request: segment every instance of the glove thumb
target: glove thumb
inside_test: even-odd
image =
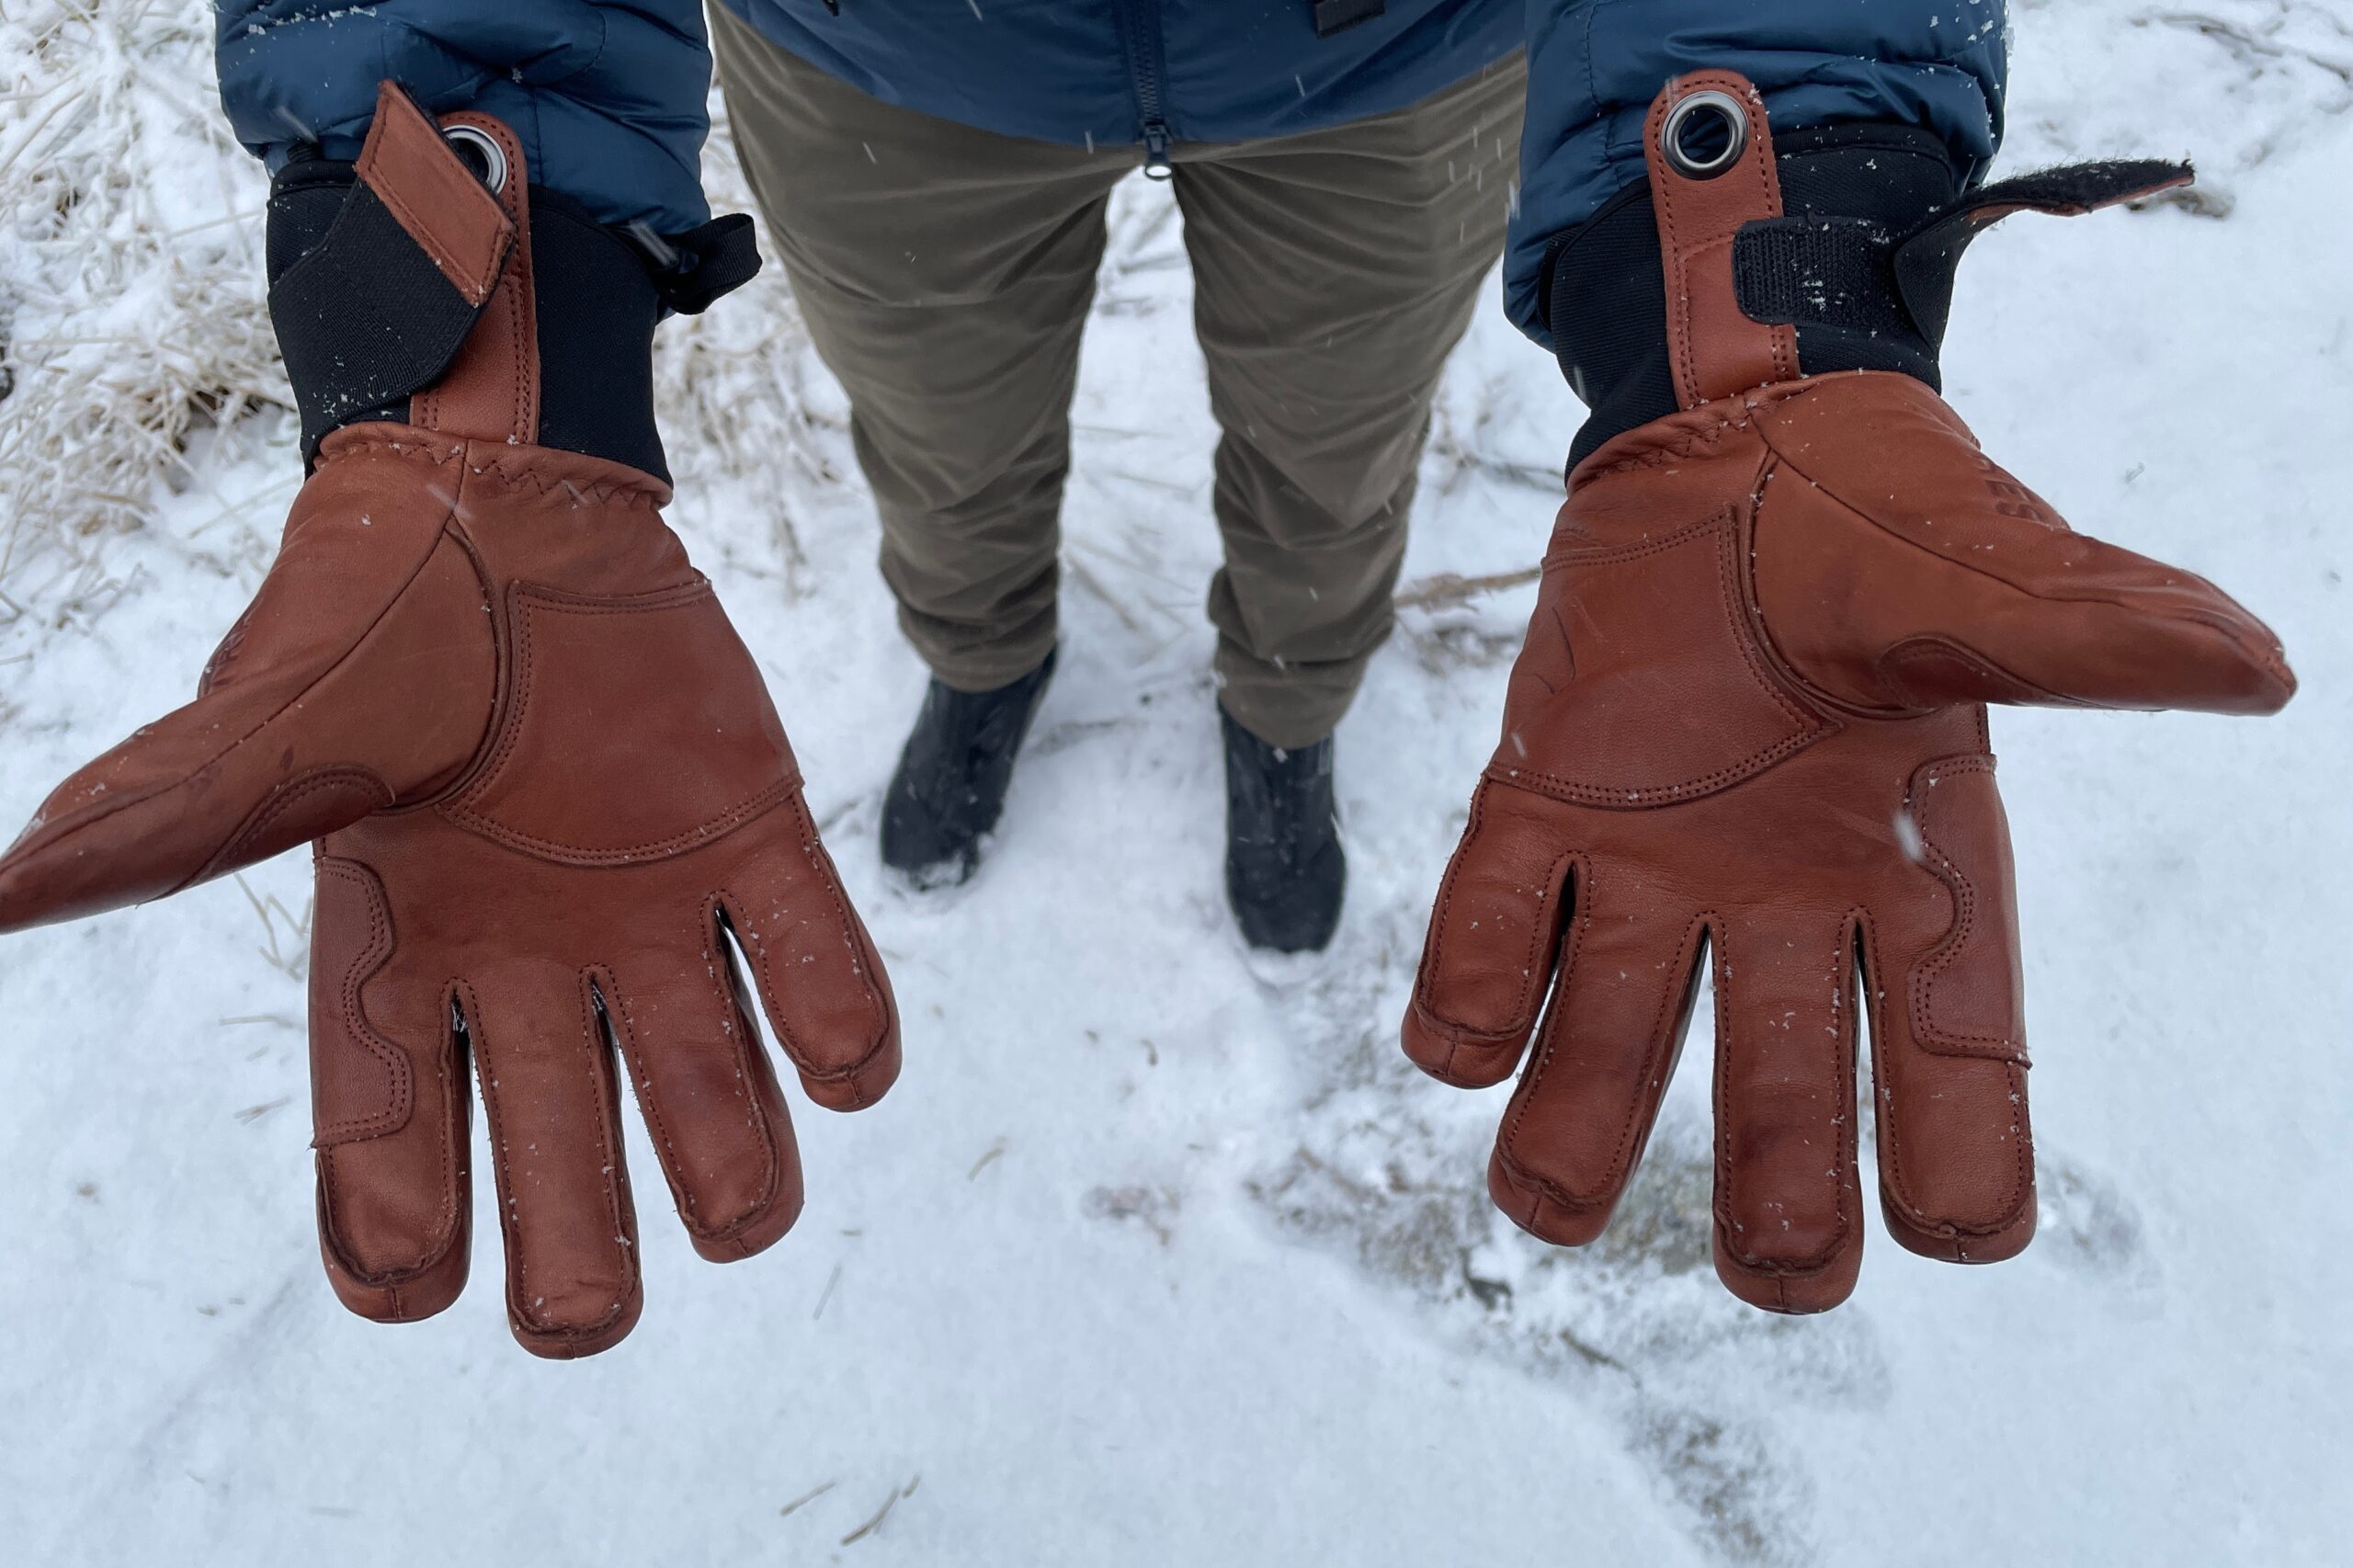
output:
[[[1758,415],[1774,459],[1757,490],[1753,563],[1757,608],[1774,644],[1803,677],[1841,700],[1867,710],[1916,710],[1974,702],[2262,714],[2283,708],[2296,687],[2277,636],[2232,597],[2199,575],[2070,531],[2050,506],[1984,456],[1960,418],[1923,384],[1894,375],[1863,374],[1823,379]]]
[[[427,533],[415,553],[386,550],[364,509],[299,505],[285,547],[260,592],[209,664],[196,700],[142,729],[60,784],[0,861],[0,932],[74,918],[170,894],[347,826],[373,812],[417,799],[464,769],[488,724],[496,654],[478,575],[460,546]]]

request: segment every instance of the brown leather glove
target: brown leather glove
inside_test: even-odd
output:
[[[1997,1261],[2025,1246],[2036,1221],[2011,857],[1982,702],[2269,713],[2290,699],[2294,683],[2268,629],[2201,578],[2068,531],[2049,506],[1983,456],[1961,420],[1920,381],[1869,370],[1798,380],[1790,328],[1750,321],[1733,299],[1730,240],[1741,224],[1780,210],[1760,101],[1741,77],[1715,72],[1671,83],[1654,109],[1648,139],[1681,411],[1616,437],[1576,467],[1546,556],[1537,609],[1508,687],[1504,732],[1438,895],[1403,1035],[1410,1057],[1448,1083],[1486,1086],[1512,1074],[1544,1008],[1536,1051],[1504,1116],[1489,1171],[1493,1199],[1517,1223],[1550,1242],[1578,1245],[1599,1235],[1639,1159],[1688,1022],[1703,949],[1714,962],[1716,1017],[1714,1254],[1720,1277],[1744,1301],[1781,1312],[1821,1311],[1850,1293],[1861,1256],[1854,1046],[1869,1020],[1882,1212],[1902,1245],[1950,1261]],[[1712,87],[1747,106],[1754,133],[1728,173],[1695,180],[1661,159],[1661,119],[1672,103]]]
[[[509,165],[494,202],[405,98],[388,93],[361,166],[364,198],[432,215],[440,253],[474,258],[486,306],[450,371],[410,403],[410,424],[353,424],[326,437],[262,590],[207,667],[197,701],[144,729],[60,786],[0,866],[0,931],[63,919],[169,893],[313,839],[318,841],[310,1013],[320,1228],[329,1278],[352,1311],[386,1322],[426,1317],[455,1300],[469,1270],[468,1054],[480,1071],[505,1232],[511,1327],[537,1355],[590,1355],[627,1335],[641,1305],[635,1224],[623,1162],[615,1048],[626,1059],[678,1208],[699,1253],[720,1261],[754,1255],[791,1227],[803,1196],[791,1126],[724,938],[740,941],[769,1019],[813,1099],[837,1110],[872,1104],[899,1068],[897,1017],[882,967],[810,822],[792,754],[755,665],[658,511],[668,486],[621,464],[530,444],[538,381],[521,151],[494,119],[454,115],[500,142]]]

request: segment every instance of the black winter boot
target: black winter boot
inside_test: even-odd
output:
[[[926,888],[949,885],[969,880],[979,863],[981,840],[998,822],[1017,753],[1055,665],[1051,653],[1039,668],[1008,685],[982,693],[962,693],[933,678],[886,796],[880,835],[882,860]]]
[[[1320,950],[1329,942],[1338,924],[1346,886],[1346,859],[1337,829],[1333,781],[1334,743],[1328,738],[1309,747],[1286,749],[1268,745],[1221,710],[1228,801],[1227,892],[1244,936],[1253,947],[1286,953]]]

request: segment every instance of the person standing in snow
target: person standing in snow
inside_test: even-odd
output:
[[[199,697],[62,785],[0,864],[0,931],[159,896],[306,841],[319,845],[312,1023],[322,1250],[345,1303],[386,1322],[440,1311],[467,1273],[466,1053],[479,1058],[497,1165],[513,1331],[536,1354],[585,1355],[619,1341],[639,1312],[634,1219],[619,1146],[617,1054],[633,1076],[681,1216],[706,1257],[750,1256],[790,1229],[801,1196],[789,1119],[749,1017],[754,990],[813,1099],[839,1109],[870,1105],[898,1072],[898,1017],[878,957],[818,843],[758,673],[655,510],[669,492],[651,399],[650,337],[665,312],[705,309],[754,268],[746,219],[710,219],[696,173],[714,45],[740,147],[817,347],[846,386],[904,629],[935,674],[885,804],[884,858],[918,876],[970,874],[1055,657],[1054,562],[1074,370],[1113,184],[1135,168],[1172,181],[1185,217],[1220,442],[1213,507],[1227,556],[1211,591],[1229,795],[1228,892],[1249,940],[1279,950],[1322,948],[1343,901],[1329,738],[1384,635],[1435,384],[1499,252],[1508,310],[1589,405],[1497,745],[1437,902],[1403,1043],[1449,1083],[1495,1084],[1536,1049],[1497,1137],[1490,1191],[1521,1226],[1564,1245],[1597,1236],[1635,1165],[1711,954],[1718,997],[1716,1265],[1729,1289],[1768,1310],[1820,1311],[1852,1290],[1860,1248],[1854,1047],[1870,1019],[1883,1213],[1903,1245],[1960,1262],[2009,1256],[2034,1225],[2011,876],[1984,703],[2275,711],[2294,685],[2270,632],[2211,584],[2080,536],[1984,457],[1935,390],[1954,268],[1976,232],[2020,208],[2074,213],[2180,184],[2186,168],[2121,162],[1984,184],[2001,126],[2005,18],[1990,0],[733,0],[705,26],[691,0],[222,0],[218,54],[225,108],[271,170],[271,299],[312,468],[269,580],[207,667]]]

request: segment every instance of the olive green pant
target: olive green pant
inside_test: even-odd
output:
[[[740,155],[817,350],[848,392],[855,447],[881,512],[881,565],[907,636],[936,675],[956,689],[984,691],[1040,665],[1055,642],[1059,510],[1071,456],[1068,414],[1114,186],[1141,164],[1139,148],[1060,145],[991,133],[878,101],[772,44],[721,7],[710,15],[719,72]],[[1173,176],[1196,286],[1196,326],[1221,438],[1212,499],[1225,557],[1208,597],[1224,707],[1273,745],[1308,745],[1335,728],[1393,621],[1392,597],[1433,394],[1500,251],[1517,167],[1525,65],[1516,57],[1421,103],[1342,127],[1246,142],[1178,144]]]

